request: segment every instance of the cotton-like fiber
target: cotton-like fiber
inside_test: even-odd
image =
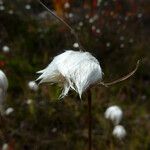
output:
[[[113,131],[113,135],[120,140],[121,140],[126,136],[126,132],[125,128],[121,125],[117,125],[117,127],[116,125]]]
[[[106,119],[110,119],[115,125],[118,125],[120,122],[122,118],[123,114],[123,113],[120,107],[119,107],[115,105],[114,106],[110,106],[109,109],[108,107],[105,113],[105,117]]]
[[[77,51],[69,50],[55,57],[54,58],[53,60],[45,69],[38,72],[39,73],[41,74],[37,80],[40,80],[40,83],[49,82],[54,83],[58,83],[63,84],[64,88],[63,93],[62,91],[61,97],[63,97],[67,95],[70,89],[72,89],[76,91],[79,95],[81,98],[82,93],[91,85],[101,80],[102,78],[102,71],[99,63],[98,60],[89,53],[87,52]]]
[[[36,82],[34,81],[29,81],[28,84],[29,89],[31,89],[33,91],[37,91],[38,90],[38,86]]]
[[[3,110],[1,110],[3,106],[2,107],[5,97],[8,86],[8,82],[7,78],[5,74],[1,69],[0,72],[0,112]]]

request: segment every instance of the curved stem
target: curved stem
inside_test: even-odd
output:
[[[39,3],[52,15],[65,25],[70,31],[74,36],[76,40],[79,45],[79,47],[80,49],[85,51],[85,50],[81,44],[79,40],[78,36],[74,29],[66,22],[61,18],[58,16],[53,12],[44,4],[42,4],[44,3],[39,0]]]
[[[133,75],[137,70],[139,66],[140,60],[138,60],[136,66],[134,70],[128,74],[114,81],[105,83],[106,82],[100,82],[100,84],[106,86],[104,87],[109,87],[107,86],[113,85],[117,83],[121,82],[127,79]]]

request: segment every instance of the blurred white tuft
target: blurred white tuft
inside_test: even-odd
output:
[[[8,81],[6,76],[2,70],[0,70],[0,112],[2,112],[4,99],[5,99],[6,93],[8,86]]]
[[[67,1],[64,5],[65,10],[66,9],[70,8],[70,3],[68,2]]]
[[[108,108],[107,109],[105,112],[105,117],[106,119],[110,119],[115,125],[118,125],[120,122],[122,118],[123,114],[123,113],[120,107],[113,105],[115,106],[112,106]]]
[[[124,41],[125,37],[124,36],[120,36],[120,41]]]
[[[81,26],[83,26],[83,22],[79,22],[79,26],[83,27]]]
[[[53,128],[51,131],[52,133],[56,133],[57,132],[57,128]]]
[[[129,40],[129,43],[133,43],[134,41],[133,37],[132,39],[131,37]]]
[[[143,16],[142,13],[138,13],[137,16],[139,18],[141,18]]]
[[[90,15],[89,17],[89,14],[86,14],[85,17],[87,19],[89,19]]]
[[[6,53],[7,53],[11,50],[10,49],[9,47],[5,45],[5,46],[2,47],[2,51]]]
[[[31,9],[31,5],[30,4],[26,4],[25,7],[25,9],[30,10]]]
[[[14,109],[11,107],[7,108],[5,111],[5,115],[10,115],[13,111],[14,113]]]
[[[75,48],[79,48],[79,44],[78,43],[74,43],[73,46]]]
[[[103,0],[97,0],[97,6],[101,6],[100,5],[102,1]]]
[[[8,144],[6,143],[5,142],[2,146],[2,150],[8,150],[9,148]]]
[[[95,30],[96,28],[93,24],[92,26],[92,30]]]
[[[107,42],[106,45],[106,47],[110,47],[111,43],[109,42]]]
[[[69,15],[69,18],[71,18],[75,15],[73,13],[69,13],[68,17]]]
[[[0,5],[0,11],[4,11],[5,10],[5,6],[4,5]]]
[[[122,42],[120,45],[120,48],[124,48],[124,44]]]
[[[34,81],[30,81],[28,84],[29,89],[35,91],[39,90],[38,89],[38,86],[36,82]]]
[[[96,33],[100,34],[99,33],[102,31],[100,29],[96,29]]]
[[[14,12],[13,10],[9,10],[8,12],[11,16]]]
[[[91,17],[89,20],[89,24],[90,22],[92,24],[94,21],[93,17],[92,19]]]
[[[121,140],[126,136],[126,132],[125,128],[121,125],[117,125],[117,127],[116,125],[113,131],[113,135],[120,140]]]
[[[33,101],[32,99],[28,99],[26,102],[26,104],[30,105]]]

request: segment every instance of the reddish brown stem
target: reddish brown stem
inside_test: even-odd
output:
[[[92,99],[91,90],[89,89],[87,93],[88,93],[88,127],[89,125],[88,130],[88,150],[92,150],[92,108],[91,110],[92,104]]]

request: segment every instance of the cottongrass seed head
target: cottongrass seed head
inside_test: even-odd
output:
[[[121,125],[117,125],[116,127],[115,125],[113,132],[113,136],[114,136],[120,140],[122,140],[126,135],[127,134],[125,128]]]
[[[54,58],[53,60],[45,69],[38,72],[36,72],[41,74],[37,80],[40,80],[40,83],[49,82],[54,83],[58,83],[62,85],[63,85],[64,88],[62,94],[59,96],[62,98],[67,95],[70,89],[75,90],[79,95],[81,99],[81,97],[82,93],[91,85],[101,80],[102,78],[102,71],[99,63],[97,59],[90,54],[89,52],[76,51],[70,50],[68,50],[63,53],[55,57]]]
[[[28,84],[29,89],[33,91],[37,91],[38,90],[38,86],[36,82],[34,81],[29,81]]]
[[[11,107],[7,108],[5,111],[5,115],[9,115],[14,112],[14,109]]]
[[[5,74],[1,69],[0,71],[0,106],[3,102],[4,98],[5,97],[8,86],[8,82],[7,78]]]
[[[105,117],[106,119],[110,119],[114,124],[114,125],[118,125],[120,122],[123,116],[123,112],[122,112],[121,108],[115,105],[113,106],[112,106],[108,108],[107,109],[105,112]]]
[[[4,53],[8,53],[10,50],[10,48],[6,45],[2,47],[2,50]]]
[[[2,146],[2,150],[8,150],[9,149],[9,145],[6,143],[5,142]]]

